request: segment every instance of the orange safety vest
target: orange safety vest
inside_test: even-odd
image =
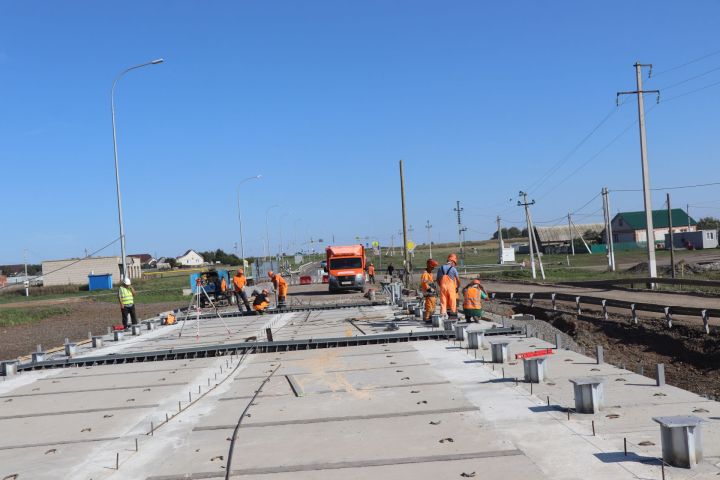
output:
[[[463,290],[464,297],[463,308],[466,309],[482,309],[482,301],[481,303],[482,290],[478,287],[470,286]]]
[[[374,276],[375,272],[375,267],[372,265],[371,264],[368,268],[368,275],[373,276]]]
[[[246,285],[247,281],[246,276],[237,275],[233,277],[233,284],[236,291],[242,290],[242,288]]]
[[[227,289],[227,283],[225,279],[226,278],[222,278],[221,283],[221,292],[225,292]]]
[[[427,292],[428,288],[429,288],[429,284],[433,282],[433,276],[430,272],[424,271],[420,279],[421,284],[421,289],[423,293]]]
[[[282,287],[287,287],[287,283],[284,278],[279,275],[280,274],[275,274],[272,280],[272,282],[276,289],[278,289],[278,290]]]

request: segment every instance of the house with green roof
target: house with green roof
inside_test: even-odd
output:
[[[612,225],[613,241],[617,243],[626,242],[647,243],[646,225],[646,217],[644,211],[636,211],[634,212],[620,212],[612,219]],[[693,232],[697,230],[697,226],[696,221],[689,216],[684,210],[678,208],[671,210],[672,227],[674,233]],[[654,232],[654,242],[664,244],[664,239],[669,227],[667,210],[652,210],[652,217]]]

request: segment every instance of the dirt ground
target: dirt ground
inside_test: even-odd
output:
[[[88,339],[88,333],[98,334],[106,334],[109,326],[121,324],[121,317],[118,305],[113,303],[74,298],[72,300],[64,299],[32,302],[32,304],[22,303],[18,307],[35,307],[55,305],[61,305],[68,310],[67,314],[52,316],[38,322],[7,327],[0,327],[0,360],[15,358],[19,356],[28,355],[36,349],[36,345],[41,344],[45,350],[64,345],[65,337],[73,341],[80,341]],[[292,306],[334,303],[360,302],[364,300],[361,293],[349,292],[330,294],[327,285],[290,286],[288,302]],[[160,312],[187,307],[188,300],[180,302],[168,302],[136,305],[137,316],[140,320],[155,316]],[[270,286],[262,284],[259,288],[266,288]],[[233,309],[237,307],[227,307]]]
[[[107,333],[107,328],[115,324],[121,324],[121,316],[118,304],[86,300],[82,302],[68,302],[61,304],[68,309],[68,313],[49,317],[38,322],[6,327],[0,327],[0,359],[9,359],[28,354],[36,350],[36,345],[40,344],[45,349],[49,349],[63,345],[65,338],[75,341],[87,340],[89,331],[96,335]],[[151,317],[161,312],[181,307],[176,301],[170,303],[140,304],[135,307],[139,319]]]
[[[715,399],[720,398],[720,336],[715,330],[708,335],[693,326],[677,325],[669,330],[662,319],[640,317],[638,326],[627,321],[627,317],[611,316],[607,321],[599,316],[588,314],[578,316],[572,311],[553,311],[521,305],[495,305],[497,313],[504,309],[505,313],[530,313],[541,319],[548,321],[554,327],[570,336],[585,354],[594,357],[596,344],[603,346],[605,362],[639,373],[642,369],[644,376],[655,378],[655,366],[659,363],[665,364],[666,383]],[[550,308],[550,303],[536,302],[539,306]]]

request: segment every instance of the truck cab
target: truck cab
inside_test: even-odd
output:
[[[326,248],[326,263],[325,270],[328,274],[329,292],[353,290],[363,291],[365,286],[365,254],[363,245],[353,245],[351,246],[330,246]]]

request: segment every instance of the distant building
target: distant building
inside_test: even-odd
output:
[[[673,236],[673,244],[676,249],[699,249],[718,248],[718,232],[715,230],[700,230],[698,231],[674,233]],[[665,248],[670,249],[670,236],[667,232],[665,235]]]
[[[0,275],[0,287],[4,287],[7,286],[7,277],[4,275]]]
[[[544,253],[565,253],[570,245],[571,239],[577,239],[589,232],[600,234],[604,231],[604,224],[600,223],[594,223],[592,224],[585,224],[573,225],[572,233],[568,226],[535,227],[536,237],[538,239],[540,251]]]
[[[645,211],[638,211],[636,212],[620,212],[612,219],[613,241],[617,243],[626,242],[647,243]],[[674,233],[686,232],[695,232],[697,228],[695,220],[688,216],[684,210],[678,208],[671,211],[673,230]],[[652,215],[654,231],[654,242],[664,242],[664,236],[668,231],[668,219],[667,210],[653,210]]]
[[[154,267],[156,261],[152,255],[145,253],[141,254],[131,254],[127,256],[130,257],[138,258],[142,267]]]
[[[182,266],[199,266],[205,263],[203,257],[193,250],[191,249],[181,256],[176,257],[177,265]]]
[[[113,283],[120,283],[120,276],[121,256],[113,257],[94,257],[79,259],[73,259],[42,261],[43,286],[66,285],[88,285],[88,274],[111,274]],[[127,266],[129,277],[133,280],[142,276],[140,260],[135,257],[127,257]]]

